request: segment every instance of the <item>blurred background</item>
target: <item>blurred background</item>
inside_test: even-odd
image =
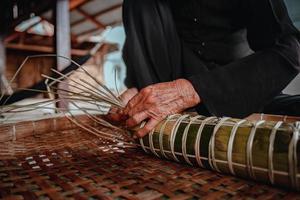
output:
[[[30,55],[53,53],[70,57],[73,59],[87,55],[89,50],[98,42],[103,42],[104,44],[98,51],[85,65],[90,65],[101,78],[110,88],[114,89],[114,83],[112,73],[118,71],[117,82],[121,90],[125,88],[123,82],[125,74],[125,67],[121,58],[121,50],[124,42],[125,36],[122,24],[122,0],[60,0],[56,1],[50,0],[21,0],[17,1],[9,0],[5,0],[1,2],[1,59],[1,74],[3,79],[10,80],[12,76],[25,58]],[[41,71],[46,72],[55,65],[60,65],[60,63],[55,63],[55,59],[51,58],[44,58],[42,59],[36,59],[31,63],[26,65],[18,77],[12,85],[13,89],[20,87],[27,87],[39,80],[40,73],[36,68],[38,64]],[[64,66],[57,66],[57,68],[64,68]],[[2,79],[2,86],[4,84]]]
[[[70,60],[53,57],[41,57],[28,59],[16,77],[12,80],[14,75],[26,57],[39,54],[58,54],[82,62],[82,65],[97,79],[117,94],[125,90],[124,80],[126,76],[126,67],[122,59],[122,48],[125,39],[125,35],[122,23],[122,0],[11,0],[0,0],[0,80],[1,94],[6,95],[11,94],[21,88],[29,88],[43,79],[42,74],[51,74],[50,68],[54,68],[61,71],[70,65]],[[300,0],[285,0],[291,17],[296,26],[300,29]],[[300,75],[284,90],[289,94],[300,94]],[[49,98],[43,94],[24,100],[32,102],[42,99]],[[101,45],[91,57],[90,52],[97,44]],[[80,73],[73,75],[75,79],[84,78]]]
[[[126,70],[121,53],[125,38],[125,34],[122,24],[122,0],[45,0],[41,1],[37,0],[5,0],[0,2],[0,78],[1,94],[9,95],[23,88],[29,88],[43,80],[42,74],[51,75],[51,68],[61,71],[70,65],[70,60],[53,57],[45,57],[29,58],[24,64],[15,78],[14,75],[17,71],[26,57],[34,55],[45,54],[55,54],[67,57],[79,62],[92,75],[99,81],[117,94],[125,90],[124,81],[126,74]],[[40,94],[33,97],[27,98],[14,104],[24,104],[43,101],[49,97],[44,94]],[[47,109],[43,108],[38,111],[33,111],[31,114],[43,115],[45,113],[53,113],[53,109]],[[88,79],[83,73],[74,73],[71,78],[78,79]],[[92,55],[90,51],[98,44],[100,45]],[[26,113],[27,117],[33,117]],[[46,105],[52,107],[56,105]]]

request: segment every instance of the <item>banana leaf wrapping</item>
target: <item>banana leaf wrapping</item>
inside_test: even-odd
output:
[[[138,141],[145,152],[153,154],[158,157],[185,163],[193,166],[197,166],[223,173],[230,174],[240,177],[289,188],[300,191],[299,181],[300,175],[300,153],[299,136],[300,122],[288,123],[280,121],[276,122],[261,120],[254,121],[228,118],[223,118],[183,115],[172,115],[163,121],[147,136]]]

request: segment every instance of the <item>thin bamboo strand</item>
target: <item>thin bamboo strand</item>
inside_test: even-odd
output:
[[[91,119],[98,123],[99,124],[109,128],[111,128],[115,130],[124,131],[124,130],[118,127],[113,125],[106,121],[100,118],[95,117],[95,116],[90,114],[83,109],[82,111]],[[75,106],[79,109],[81,108],[75,104],[77,103],[72,102],[73,105],[74,103],[74,107]]]
[[[71,59],[64,56],[53,54],[43,54],[41,55],[42,54],[38,55],[27,56],[22,63],[12,78],[9,82],[9,86],[11,86],[12,83],[16,78],[19,73],[24,66],[28,59],[29,60],[31,58],[48,57],[52,57],[63,58],[69,61],[75,65],[79,67],[80,65]],[[10,96],[4,101],[4,106],[10,98],[12,96]],[[2,100],[5,94],[3,93],[0,98],[0,102]]]
[[[112,98],[116,100],[118,100],[118,96],[117,98],[105,85],[101,83],[96,79],[88,72],[82,67],[79,67],[80,69],[84,71],[84,73],[85,73],[91,78],[96,82],[94,83],[96,83],[108,93],[111,94]]]
[[[105,136],[106,137],[110,137],[114,139],[114,140],[118,138],[119,139],[124,139],[123,134],[122,137],[112,134],[103,132],[103,131],[98,130],[93,127],[90,126],[89,128],[99,134],[101,134]],[[69,116],[70,114],[74,119],[74,115],[73,117],[72,113],[68,112]]]
[[[78,79],[82,82],[83,82],[91,87],[93,87],[91,88],[89,88],[85,86],[77,81],[74,81],[76,80],[69,78],[71,77],[68,77],[61,73],[56,70],[53,69],[52,71],[58,74],[62,77],[66,77],[64,78],[66,79],[73,82],[78,84],[86,89],[90,89],[91,90],[93,88],[94,89],[96,90],[92,90],[92,91],[100,97],[101,97],[101,93],[100,93],[101,91],[97,88],[91,84],[86,81],[82,79]],[[109,96],[104,97],[107,99],[109,99]],[[120,102],[116,102],[114,103],[118,103]]]
[[[75,120],[71,117],[67,115],[65,116],[76,125],[81,128],[94,135],[100,138],[106,139],[113,142],[120,142],[125,144],[129,146],[127,147],[131,147],[135,148],[138,146],[134,143],[131,143],[123,141],[124,140],[112,139],[111,137],[107,137],[102,134],[96,133],[99,131],[93,132],[90,128],[89,126],[88,128],[83,125],[79,122]]]
[[[107,103],[112,104],[118,107],[120,107],[117,103],[116,105],[114,101],[113,103],[110,99],[107,99],[100,97],[96,95],[93,95],[87,91],[72,84],[63,82],[64,81],[59,81],[57,82],[62,83],[78,89],[82,91],[86,94],[89,94],[89,96],[83,95],[79,95],[79,93],[73,92],[72,91],[59,88],[54,87],[57,89],[55,90],[62,91],[68,93],[70,93],[81,96],[92,99],[99,101],[102,101]],[[43,76],[48,78],[52,80],[57,80],[53,78],[46,75],[43,75]],[[53,86],[52,88],[54,88]]]

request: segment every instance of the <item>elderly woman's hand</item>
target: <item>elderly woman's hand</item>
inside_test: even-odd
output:
[[[112,107],[109,112],[107,116],[106,117],[108,120],[114,123],[120,123],[126,120],[127,118],[127,116],[123,114],[123,109],[119,109],[114,107]],[[126,105],[138,92],[137,88],[131,88],[129,89],[128,89],[123,93],[120,96],[120,98],[123,104]]]
[[[149,86],[143,89],[135,96],[129,101],[126,107],[123,111],[124,114],[129,116],[126,122],[128,127],[132,127],[136,126],[142,122],[142,121],[147,120],[147,122],[143,128],[139,129],[135,134],[139,137],[143,137],[148,133],[162,120],[169,115],[181,112],[187,109],[195,106],[201,102],[200,98],[189,81],[184,79],[180,79],[170,82],[160,83]]]

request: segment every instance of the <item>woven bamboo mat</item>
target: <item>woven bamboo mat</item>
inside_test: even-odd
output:
[[[44,134],[26,137],[20,140],[0,143],[0,198],[5,199],[114,199],[118,200],[127,199],[141,199],[145,200],[156,199],[274,199],[300,199],[299,194],[289,191],[247,181],[205,170],[158,159],[147,155],[136,149],[126,149],[121,143],[113,144],[99,139],[78,129],[64,131],[50,132]]]

